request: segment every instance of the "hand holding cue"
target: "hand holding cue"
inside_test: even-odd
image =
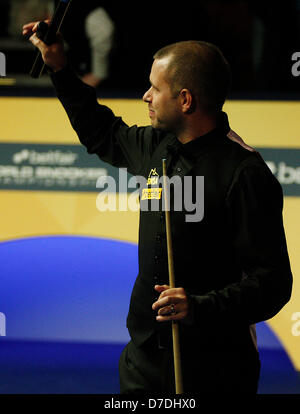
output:
[[[55,42],[57,32],[59,31],[65,16],[72,0],[61,0],[58,5],[56,9],[47,31],[46,31],[44,36],[42,36],[42,40],[48,45],[49,45]],[[38,52],[29,75],[34,78],[38,78],[42,75],[45,65],[40,50]]]
[[[170,215],[169,206],[169,200],[167,192],[166,177],[166,160],[164,159],[162,160],[163,170],[163,189],[165,205],[166,228],[167,244],[168,263],[169,273],[169,284],[170,288],[175,288],[175,279],[173,257],[172,241],[171,230]],[[172,328],[173,350],[174,362],[175,384],[176,394],[183,394],[183,386],[181,365],[180,356],[180,346],[179,335],[178,322],[173,320],[172,321]]]

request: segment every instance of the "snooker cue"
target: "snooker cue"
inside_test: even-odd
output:
[[[49,45],[55,42],[57,32],[59,31],[72,0],[60,0],[57,6],[52,19],[47,30],[42,38],[43,42]],[[29,75],[33,78],[39,78],[42,74],[44,70],[45,66],[42,56],[40,51],[38,51]]]
[[[165,206],[166,229],[167,245],[168,262],[169,274],[169,284],[170,288],[175,288],[175,279],[173,257],[171,230],[170,214],[169,207],[166,180],[166,159],[162,159],[163,171],[163,187]],[[183,392],[182,371],[181,369],[180,352],[179,331],[178,322],[173,320],[172,321],[172,329],[173,351],[174,363],[175,385],[176,394],[182,394]]]

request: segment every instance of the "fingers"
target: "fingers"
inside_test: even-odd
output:
[[[29,41],[40,50],[42,54],[47,46],[43,41],[39,39],[35,33],[29,38]]]
[[[159,309],[158,314],[155,319],[159,322],[161,322],[181,320],[186,318],[188,313],[188,310],[185,304],[177,303],[176,304],[172,304],[168,306]]]
[[[30,22],[32,23],[25,24],[23,27],[23,35],[29,35],[35,33],[37,29],[37,26],[39,22]]]
[[[34,33],[30,36],[29,40],[34,46],[38,48],[46,65],[50,67],[55,72],[60,70],[64,68],[67,64],[67,58],[64,49],[63,39],[60,33],[57,34],[57,41],[49,45],[45,44],[42,40],[37,37],[36,33]],[[37,24],[32,27],[33,32]]]
[[[171,289],[166,285],[156,285],[154,290],[161,292],[161,293],[157,301],[153,303],[152,308],[153,310],[157,311],[156,320],[161,322],[166,321],[183,319],[187,316],[188,312],[188,301],[187,296],[183,288],[175,288]]]
[[[38,21],[34,21],[36,22],[31,22],[24,25],[23,26],[22,31],[23,29],[22,33],[24,36],[29,35],[31,35],[37,31],[37,27],[40,22]],[[50,19],[43,20],[48,24],[50,23]]]
[[[179,303],[181,300],[182,299],[175,296],[166,296],[166,297],[159,299],[155,302],[153,303],[152,308],[153,310],[157,310],[159,315],[160,314],[170,313],[170,310],[168,310],[168,312],[163,311],[163,313],[161,313],[162,310],[167,308],[170,309],[171,305],[174,304]]]
[[[158,310],[158,316],[173,316],[177,314],[177,315],[182,311],[179,311],[179,306],[173,303],[171,304],[163,307]]]
[[[173,294],[175,295],[180,294],[185,294],[183,288],[171,288],[167,285],[155,285],[154,288],[156,291],[160,293],[159,299]]]
[[[170,288],[168,285],[155,285],[154,288],[156,291],[161,292],[162,292]]]

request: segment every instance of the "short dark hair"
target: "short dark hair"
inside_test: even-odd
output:
[[[208,111],[217,111],[221,110],[230,90],[231,82],[231,73],[229,65],[218,47],[208,42],[191,40],[174,43],[166,46],[157,51],[152,58],[159,59],[169,56],[171,57],[167,70],[167,80],[170,85],[172,93],[177,94],[184,88],[188,89],[192,94],[196,100],[199,106]]]

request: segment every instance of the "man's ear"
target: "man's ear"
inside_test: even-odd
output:
[[[194,112],[196,108],[196,101],[192,93],[187,89],[182,89],[180,92],[181,105],[183,113],[189,114]]]

